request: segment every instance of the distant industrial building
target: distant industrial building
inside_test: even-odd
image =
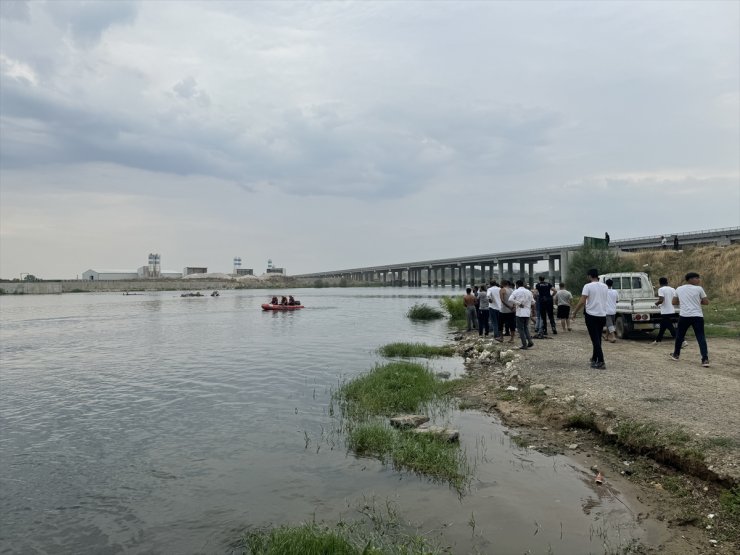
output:
[[[138,279],[139,277],[138,273],[127,270],[98,270],[90,269],[82,273],[83,280],[97,281],[112,280],[125,280]]]
[[[162,271],[160,262],[161,258],[159,254],[149,253],[148,266],[142,266],[135,271],[125,270],[98,270],[90,269],[82,274],[84,280],[96,281],[113,280],[150,279],[162,278],[171,279],[182,278],[182,273],[174,271]]]
[[[284,275],[285,273],[285,269],[283,268],[275,267],[271,259],[268,259],[266,273],[269,274]]]
[[[240,276],[250,275],[254,275],[253,269],[245,269],[241,268],[242,262],[241,257],[234,257],[233,261],[233,265],[234,269],[233,275]]]
[[[205,274],[209,273],[207,267],[185,267],[183,270],[182,275],[185,276],[195,274]]]

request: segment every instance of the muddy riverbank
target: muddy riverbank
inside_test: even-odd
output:
[[[643,517],[666,523],[670,534],[657,550],[666,553],[736,553],[740,546],[737,524],[737,500],[729,496],[740,481],[740,357],[740,342],[734,339],[709,339],[711,368],[701,368],[696,342],[683,351],[680,363],[669,359],[670,343],[653,345],[649,339],[605,343],[606,370],[598,371],[589,368],[590,345],[585,328],[580,322],[571,331],[537,341],[534,349],[517,351],[518,343],[496,343],[473,334],[454,334],[458,352],[465,357],[469,377],[457,392],[468,406],[498,413],[505,423],[520,430],[518,441],[539,451],[566,454],[606,476],[606,480],[629,482],[636,490],[638,499],[651,508]]]

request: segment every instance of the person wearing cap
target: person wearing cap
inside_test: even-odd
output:
[[[697,272],[688,272],[685,277],[686,283],[676,289],[676,293],[672,300],[672,304],[680,307],[674,350],[669,356],[673,360],[678,361],[687,330],[691,327],[693,331],[700,349],[702,367],[709,367],[708,349],[704,331],[704,323],[702,305],[709,305],[709,300],[704,290],[700,285],[701,278]]]

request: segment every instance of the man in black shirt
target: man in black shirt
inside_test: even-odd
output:
[[[539,276],[539,282],[535,286],[539,296],[540,302],[540,317],[542,321],[542,327],[540,331],[540,335],[547,336],[547,326],[548,318],[551,325],[553,335],[557,334],[557,326],[554,318],[553,303],[553,295],[555,291],[553,284],[546,282],[544,276]]]

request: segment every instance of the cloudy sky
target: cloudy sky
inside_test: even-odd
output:
[[[134,269],[146,263],[148,252],[161,253],[163,270],[205,265],[212,271],[229,271],[234,255],[261,274],[269,258],[292,274],[579,242],[584,234],[620,238],[740,225],[740,2],[668,2],[408,2],[32,1],[0,1],[0,277],[13,278],[26,271],[44,278],[72,278],[88,269]]]

